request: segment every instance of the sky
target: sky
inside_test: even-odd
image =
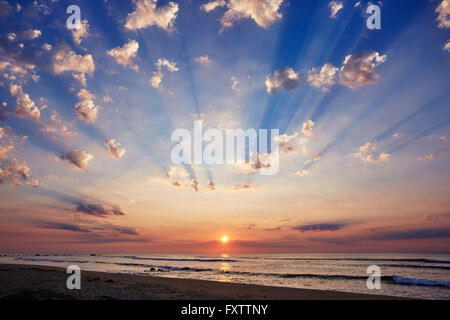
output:
[[[28,253],[236,253],[391,252],[450,252],[450,81],[450,0],[434,0],[373,2],[380,8],[381,29],[367,28],[369,1],[341,0],[191,0],[79,1],[47,0],[25,1],[0,0],[0,253]],[[192,129],[197,122],[205,129],[279,129],[279,172],[275,175],[260,175],[261,166],[247,164],[244,158],[235,164],[174,164],[171,158],[173,130]],[[73,13],[69,5],[80,7],[79,29],[69,29],[67,21]]]

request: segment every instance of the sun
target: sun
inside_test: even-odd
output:
[[[222,243],[227,243],[229,240],[230,239],[226,236],[223,236],[221,239]]]

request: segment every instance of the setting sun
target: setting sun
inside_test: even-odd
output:
[[[227,243],[229,239],[227,236],[223,236],[221,239],[222,243]]]

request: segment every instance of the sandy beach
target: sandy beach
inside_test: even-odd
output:
[[[198,280],[169,278],[149,276],[82,271],[81,276],[81,290],[70,290],[66,288],[66,282],[68,275],[64,268],[41,266],[0,264],[0,300],[42,300],[46,299],[57,300],[111,300],[115,299],[124,300],[249,300],[375,300],[398,299],[398,298],[385,296],[303,289],[263,286]]]

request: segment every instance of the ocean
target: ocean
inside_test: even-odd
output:
[[[426,299],[450,299],[450,254],[254,254],[232,255],[176,255],[154,254],[115,254],[93,255],[42,255],[10,254],[0,256],[0,263],[45,265],[63,267],[78,265],[81,270],[136,274],[178,278],[183,278],[287,287],[362,293]],[[369,276],[366,269],[372,265],[378,266],[381,271],[381,289],[368,290],[366,282]]]

